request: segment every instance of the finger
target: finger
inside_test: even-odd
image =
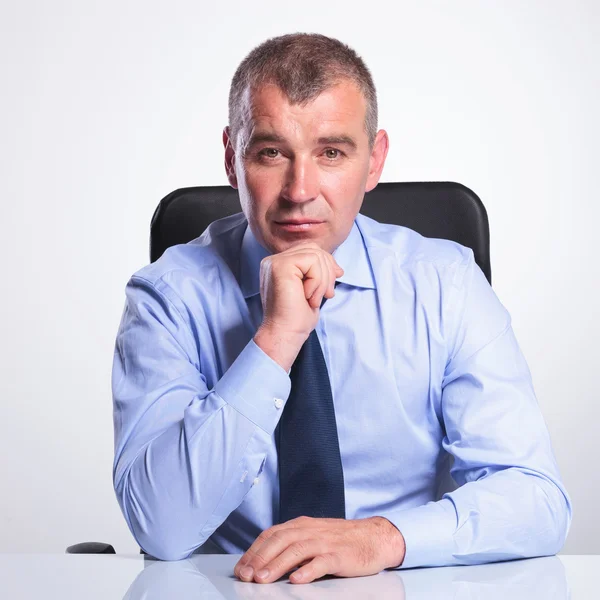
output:
[[[332,553],[318,554],[314,559],[304,566],[292,573],[289,578],[292,583],[308,583],[313,581],[328,574],[335,574],[339,570],[338,565],[338,557]]]
[[[345,271],[344,270],[337,262],[333,256],[332,255],[332,259],[334,263],[336,275],[336,278],[341,276],[343,275]]]
[[[278,531],[283,528],[283,524],[279,524],[262,531],[260,535],[255,540],[248,549],[242,556],[236,564],[234,568],[234,573],[239,579],[241,568],[247,564],[255,555],[258,549],[273,535]]]
[[[322,300],[324,296],[328,298],[332,297],[331,293],[330,293],[333,289],[333,276],[332,269],[328,253],[324,252],[321,255],[323,263],[324,272],[323,285],[323,291]]]
[[[340,518],[314,517],[304,516],[300,516],[278,525],[279,528],[300,528],[304,529],[311,528],[322,529],[327,527],[342,526],[347,526],[348,520]]]
[[[322,265],[317,253],[311,252],[304,255],[298,259],[299,264],[297,265],[300,270],[303,282],[305,298],[314,309],[311,299],[313,297],[319,286],[322,278]]]
[[[262,583],[269,583],[275,581],[299,565],[319,555],[323,549],[323,541],[314,538],[299,540],[291,544],[269,562],[256,572],[255,577],[255,581]]]
[[[319,291],[322,286],[323,272],[323,266],[321,258],[316,252],[312,257],[314,261],[312,268],[306,275],[306,277],[303,282],[305,292],[305,296],[311,308],[318,308],[320,303],[318,299]]]
[[[314,294],[312,298],[313,302],[312,304],[313,308],[320,308],[323,298],[327,291],[329,284],[329,269],[324,253],[318,253],[318,258],[321,265],[321,279],[319,285]]]
[[[336,280],[337,278],[343,276],[344,272],[343,268],[338,264],[334,256],[326,251],[325,255],[327,259],[330,266],[331,272],[331,283],[332,287],[335,286]]]
[[[328,253],[325,255],[329,271],[328,283],[329,283],[326,295],[328,299],[329,298],[333,298],[335,294],[336,268],[335,260],[331,254]]]
[[[236,564],[234,568],[234,575],[239,578],[241,569],[255,556],[259,548],[277,532],[289,529],[312,529],[326,525],[334,519],[320,518],[316,518],[305,516],[300,516],[280,524],[275,525],[265,530],[258,536],[254,542],[242,556]],[[296,539],[303,536],[293,536],[289,539]]]
[[[240,564],[239,571],[239,578],[245,581],[249,581],[255,578],[257,572],[264,568],[274,559],[296,542],[307,537],[307,533],[299,529],[289,528],[285,530],[278,530],[267,538],[262,544],[258,545],[254,551],[247,550],[248,559],[244,564]],[[248,570],[252,568],[252,573]]]
[[[320,308],[324,296],[327,291],[329,282],[329,267],[326,260],[325,253],[319,251],[319,258],[321,265],[322,272],[322,276],[319,287],[316,294],[316,304],[317,304],[316,308]]]
[[[286,250],[279,254],[292,254],[303,251],[307,249],[313,249],[318,250],[322,248],[316,243],[304,240],[295,243]]]

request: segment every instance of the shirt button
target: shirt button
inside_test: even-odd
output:
[[[257,477],[253,480],[253,484],[255,485],[259,482],[259,478]]]
[[[281,409],[283,405],[283,400],[279,398],[275,398],[274,401],[275,406],[277,409]]]

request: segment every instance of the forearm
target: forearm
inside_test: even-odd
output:
[[[251,342],[213,389],[188,403],[181,416],[149,441],[141,442],[141,436],[160,418],[168,420],[169,405],[158,407],[153,404],[125,443],[121,444],[115,459],[115,491],[127,523],[140,546],[151,555],[164,560],[178,560],[187,556],[200,546],[242,501],[260,472],[281,410],[273,404],[273,397],[279,395],[286,401],[289,391],[289,378]]]
[[[224,404],[213,408],[213,414],[194,432],[193,419],[184,419],[169,428],[147,445],[134,460],[116,488],[117,497],[132,533],[142,548],[151,555],[164,560],[178,560],[187,556],[207,539],[214,529],[209,526],[216,522],[217,526],[240,504],[260,472],[267,442],[267,434],[231,407]],[[204,403],[221,402],[213,393]],[[221,455],[219,450],[225,448],[229,451]],[[241,482],[244,471],[246,476]]]
[[[552,480],[537,473],[516,468],[508,468],[467,484],[444,496],[441,500],[417,507],[384,515],[401,531],[406,543],[406,555],[400,568],[427,566],[468,565],[521,558],[551,555],[558,552],[564,544],[571,518],[571,505],[562,487]]]

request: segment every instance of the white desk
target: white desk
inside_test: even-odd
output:
[[[600,555],[580,556],[564,555],[474,566],[416,569],[383,572],[374,576],[354,578],[326,578],[309,584],[299,585],[289,583],[286,577],[272,584],[244,583],[233,577],[232,570],[240,555],[195,555],[187,560],[171,562],[149,560],[139,555],[0,554],[0,597],[7,600],[36,599],[125,600],[183,600],[200,598],[209,600],[254,599],[284,600],[289,598],[305,600],[353,599],[434,600],[442,599],[527,600],[595,599],[600,597],[596,588],[596,581],[600,568]]]

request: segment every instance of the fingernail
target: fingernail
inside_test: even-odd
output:
[[[241,569],[240,574],[243,579],[251,579],[253,575],[253,568],[249,566],[246,566]]]
[[[303,575],[301,572],[297,571],[293,573],[292,572],[291,576],[294,581],[299,581],[302,579]]]
[[[267,569],[261,569],[261,570],[257,572],[257,577],[261,579],[263,579],[267,578],[269,574],[269,570]]]

